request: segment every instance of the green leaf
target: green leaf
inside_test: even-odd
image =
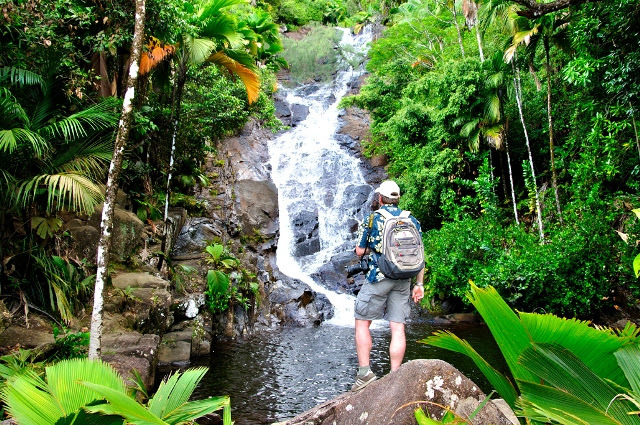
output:
[[[640,218],[640,208],[636,209],[632,209],[632,212],[635,213],[638,218]]]
[[[209,245],[205,248],[206,252],[210,254],[215,261],[218,261],[220,258],[224,249],[223,245],[217,244],[213,244],[215,245]]]
[[[191,421],[220,409],[224,409],[223,417],[226,412],[229,412],[229,420],[225,424],[231,425],[230,416],[230,400],[228,396],[223,396],[194,401],[186,403],[174,411],[174,413],[166,417],[165,421],[170,424],[185,423]]]
[[[594,373],[570,351],[556,345],[546,344],[535,344],[534,346],[524,351],[520,359],[522,366],[532,372],[548,386],[568,394],[580,400],[579,404],[571,405],[567,399],[567,403],[563,408],[564,413],[587,420],[581,415],[589,413],[583,411],[583,404],[589,405],[591,409],[600,410],[602,415],[622,424],[639,424],[640,420],[627,415],[634,408],[628,401],[616,396],[620,393],[607,382],[599,377]],[[532,394],[527,393],[521,386],[523,398],[527,399],[540,408],[547,410],[557,408],[554,404],[548,405],[540,404],[531,399]]]
[[[173,414],[179,408],[187,402],[191,396],[197,385],[208,370],[204,367],[203,367],[188,370],[182,373],[175,373],[162,381],[156,393],[149,402],[149,410],[160,418],[165,418]]]
[[[230,283],[229,278],[226,274],[220,271],[216,270],[209,270],[207,273],[207,279],[209,291],[213,294],[223,294],[227,292]]]
[[[640,277],[640,254],[639,254],[634,258],[633,263],[633,267],[636,278]]]
[[[529,403],[529,406],[522,406],[527,412],[530,410],[535,413],[544,417],[565,425],[619,425],[622,423],[607,415],[601,410],[591,405],[587,402],[558,389],[532,382],[520,381],[518,384],[522,392],[522,403]]]
[[[504,357],[514,378],[522,380],[535,381],[535,377],[517,363],[522,351],[531,346],[532,341],[526,328],[511,309],[492,286],[482,289],[471,283],[471,288],[468,298],[484,319]],[[512,406],[501,391],[496,387],[502,397]]]
[[[435,346],[446,349],[466,355],[471,358],[487,379],[505,401],[513,408],[518,394],[510,381],[487,362],[465,341],[461,339],[449,331],[438,331],[431,336],[418,342]]]
[[[422,409],[423,408],[418,408],[414,411],[414,415],[417,421],[418,425],[440,425],[443,423],[442,422],[434,420],[428,417]]]
[[[640,395],[640,348],[636,343],[622,348],[614,353],[615,356],[620,367],[623,371],[630,384],[632,390],[638,395]]]
[[[141,424],[148,425],[146,424],[166,425],[166,422],[163,421],[125,393],[113,389],[105,386],[84,381],[80,383],[91,389],[106,399],[109,403],[109,405],[104,404],[87,407],[86,410],[90,412],[101,412],[109,414],[116,414],[120,415],[126,419],[127,423]]]

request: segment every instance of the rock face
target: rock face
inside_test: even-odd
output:
[[[423,359],[406,362],[397,370],[373,382],[359,392],[343,394],[279,425],[406,425],[415,424],[414,410],[420,406],[432,419],[440,420],[445,412],[443,406],[449,408],[462,417],[466,419],[479,405],[484,400],[485,396],[476,385],[455,368],[442,360],[427,360]],[[507,411],[510,419],[502,412],[503,404],[497,405],[489,401],[473,419],[473,425],[509,425],[518,423],[512,413]]]
[[[272,306],[271,312],[277,317],[282,324],[287,324],[297,326],[318,326],[322,321],[330,319],[334,315],[333,307],[325,296],[314,292],[308,285],[301,281],[283,276],[282,278],[273,283],[269,289],[269,300]]]
[[[135,254],[136,250],[142,243],[141,236],[145,224],[132,212],[116,206],[114,213],[110,259],[112,261],[121,262],[125,262]],[[99,230],[102,212],[102,206],[100,206],[91,217],[88,224]],[[97,244],[98,240],[96,238],[96,251],[91,252],[97,252]],[[91,260],[95,259],[95,253]]]

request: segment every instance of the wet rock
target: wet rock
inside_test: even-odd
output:
[[[300,257],[310,255],[319,251],[320,249],[318,212],[317,209],[313,211],[305,211],[301,212],[295,217],[291,217],[295,242],[295,250],[294,255]]]
[[[289,420],[280,423],[280,425],[328,425],[332,424],[351,425],[373,424],[380,425],[394,425],[415,424],[414,410],[419,407],[428,408],[428,415],[435,420],[440,420],[445,412],[444,407],[448,407],[466,419],[486,397],[475,384],[451,365],[441,360],[412,360],[404,364],[397,370],[373,382],[358,392],[345,393]],[[474,419],[473,423],[477,425],[514,425],[493,402],[488,402]]]
[[[46,331],[26,328],[19,326],[8,326],[0,335],[0,346],[14,347],[19,344],[22,348],[29,349],[40,347],[49,344],[53,344],[55,341],[52,333]]]
[[[271,313],[277,317],[282,324],[304,327],[309,326],[316,326],[333,317],[333,307],[327,298],[322,294],[316,293],[306,284],[296,279],[285,278],[278,280],[270,286],[269,299],[271,306]]]
[[[222,226],[214,220],[210,218],[200,217],[196,217],[188,220],[181,230],[171,253],[171,257],[179,257],[183,255],[195,253],[202,254],[205,248],[210,241],[218,239],[222,237],[224,230]]]
[[[126,379],[132,381],[132,370],[136,370],[141,376],[143,381],[148,389],[153,387],[155,375],[155,368],[157,364],[158,349],[160,342],[160,336],[153,334],[143,334],[132,331],[124,331],[115,333],[105,334],[102,338],[102,359],[110,364]]]
[[[142,245],[142,240],[141,236],[144,225],[137,215],[120,207],[116,207],[114,211],[110,257],[110,261],[125,262],[134,255],[138,247]],[[99,206],[89,220],[89,224],[99,231],[102,213],[102,206]]]
[[[73,240],[72,249],[72,254],[81,259],[86,259],[92,263],[96,262],[97,249],[100,235],[99,230],[92,226],[86,225],[76,226],[72,225],[68,230]]]
[[[115,276],[112,281],[114,287],[125,293],[125,310],[122,316],[126,327],[144,333],[162,334],[173,319],[169,309],[172,299],[171,295],[168,290],[169,282],[165,280],[143,272],[137,273],[125,273]]]
[[[257,232],[263,237],[273,238],[277,230],[277,226],[273,226],[274,220],[278,214],[278,194],[277,189],[273,183],[266,181],[243,180],[237,182],[235,187],[237,211],[239,212],[239,218],[242,224],[243,233],[250,236],[255,236]]]
[[[200,307],[204,306],[205,302],[205,295],[202,293],[194,293],[192,294],[187,294],[178,298],[174,299],[174,303],[172,308],[176,320],[193,319],[200,313]]]
[[[309,114],[309,107],[305,105],[293,104],[291,107],[291,126],[295,126],[306,119]]]

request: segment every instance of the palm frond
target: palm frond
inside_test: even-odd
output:
[[[170,415],[164,418],[165,421],[170,424],[177,424],[188,423],[196,419],[205,415],[224,408],[223,418],[229,412],[230,400],[228,396],[224,396],[222,397],[215,397],[186,403],[180,407]],[[230,418],[223,421],[224,425],[232,425]]]
[[[202,38],[195,38],[190,35],[183,35],[183,43],[187,51],[187,59],[190,64],[199,64],[205,62],[207,59],[217,47],[217,43],[213,40]]]
[[[632,344],[624,347],[614,353],[618,363],[629,383],[631,388],[637,396],[640,395],[640,347],[636,344]]]
[[[509,405],[513,407],[517,398],[517,393],[512,383],[503,375],[494,368],[471,347],[468,342],[461,339],[449,331],[437,331],[432,335],[420,341],[419,342],[467,355],[476,365],[500,395]]]
[[[140,75],[144,75],[149,72],[164,60],[175,53],[176,46],[162,42],[162,41],[150,35],[149,40],[146,46],[146,51],[142,53],[140,61]]]
[[[526,370],[519,366],[518,361],[522,351],[530,346],[533,341],[524,325],[493,287],[479,288],[472,282],[468,298],[486,322],[500,349],[514,378],[529,381],[535,381],[536,377]]]
[[[486,100],[484,107],[484,119],[489,123],[494,123],[500,121],[501,117],[501,108],[500,100],[496,93],[492,93]]]
[[[222,39],[228,43],[228,47],[235,49],[240,49],[243,45],[244,37],[240,31],[238,31],[236,20],[233,16],[225,14],[221,14],[211,19],[202,27],[200,35],[210,39]]]
[[[8,80],[11,85],[42,85],[44,81],[42,77],[38,74],[21,68],[5,66],[5,67],[0,68],[0,81],[4,80]]]
[[[609,332],[598,330],[588,326],[588,322],[572,319],[561,318],[550,314],[520,313],[520,319],[531,339],[537,343],[557,344],[571,351],[593,371],[599,376],[610,380],[622,386],[628,386],[628,383],[613,354],[625,344],[624,340]]]
[[[83,381],[81,384],[99,394],[110,403],[86,407],[87,411],[94,413],[98,412],[108,414],[115,414],[120,415],[125,418],[126,423],[163,425],[167,424],[124,392],[110,388],[104,385]]]
[[[254,71],[236,59],[241,56],[238,52],[235,52],[233,58],[222,52],[217,52],[207,59],[208,61],[224,67],[230,72],[240,78],[244,84],[247,92],[248,102],[250,104],[254,103],[258,98],[260,89],[260,78],[257,72]]]
[[[44,155],[50,148],[50,146],[47,141],[38,134],[27,129],[21,128],[12,128],[14,129],[0,130],[0,150],[5,152],[12,153],[19,147],[28,148],[32,149],[35,154],[40,157]],[[19,146],[23,143],[27,145]]]
[[[74,211],[92,214],[98,204],[103,202],[104,196],[100,191],[100,187],[85,176],[76,172],[64,172],[62,173],[38,175],[24,182],[18,187],[17,194],[18,199],[26,205],[33,201],[41,188],[46,188],[47,192],[47,210],[49,211],[66,206]]]
[[[187,370],[182,373],[175,373],[165,380],[163,380],[155,394],[148,404],[149,410],[157,416],[163,419],[173,414],[188,401],[196,387],[208,369],[204,367],[200,367]]]
[[[71,144],[67,144],[64,150],[58,151],[49,168],[52,173],[63,172],[76,172],[87,176],[96,181],[100,181],[105,173],[106,167],[109,163],[113,154],[113,139],[110,134],[98,139],[93,138],[77,143]]]
[[[533,373],[547,385],[578,398],[581,402],[572,406],[568,405],[564,406],[564,412],[586,421],[583,410],[584,404],[600,411],[603,417],[609,417],[618,423],[631,425],[638,424],[638,420],[627,414],[635,408],[630,402],[618,396],[618,391],[597,375],[577,357],[570,351],[553,344],[535,344],[523,352],[520,361],[523,367]],[[536,396],[522,388],[522,398],[536,404],[531,398]],[[553,410],[558,410],[559,406],[555,404],[548,405]],[[587,423],[604,423],[587,421]],[[547,406],[543,405],[539,407],[545,408]]]
[[[39,132],[49,136],[58,136],[68,141],[88,136],[88,130],[97,131],[109,128],[113,128],[118,123],[119,115],[115,110],[116,100],[112,98],[107,98],[99,103],[61,120],[43,127]]]
[[[23,124],[24,127],[29,128],[31,125],[29,117],[27,113],[7,88],[0,88],[0,126],[4,129],[13,127],[17,124]]]
[[[240,4],[245,4],[250,2],[247,0],[209,0],[204,3],[199,9],[197,13],[197,17],[200,22],[205,21],[216,15],[220,14],[222,9],[235,5]]]
[[[567,425],[588,425],[592,424],[605,425],[621,425],[621,423],[605,415],[602,411],[573,395],[555,388],[531,382],[519,382],[518,385],[527,396],[523,396],[518,403],[519,406],[528,417],[536,416],[541,424],[552,420],[556,423]],[[580,417],[568,412],[575,412],[577,409],[580,413]]]

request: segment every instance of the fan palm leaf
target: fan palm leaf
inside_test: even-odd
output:
[[[163,418],[170,415],[181,406],[187,402],[198,384],[208,369],[200,366],[200,368],[195,368],[181,374],[174,373],[168,378],[162,381],[155,395],[148,403],[149,410],[158,416]]]
[[[640,401],[640,346],[637,344],[632,344],[624,347],[614,353],[619,365],[628,381],[632,390],[634,391],[636,400]]]
[[[218,15],[221,9],[240,4],[247,4],[249,0],[209,0],[202,3],[198,9],[197,14],[197,21],[203,22],[209,19]]]
[[[202,27],[199,36],[213,39],[222,39],[227,43],[230,48],[235,49],[242,48],[244,39],[242,32],[238,31],[237,24],[234,18],[227,14],[220,14],[208,20]]]
[[[20,375],[14,377],[9,380],[0,395],[7,408],[8,413],[22,425],[50,425],[66,423],[63,418],[76,414],[85,406],[102,398],[97,393],[78,382],[83,381],[97,382],[104,386],[126,394],[126,387],[120,375],[109,365],[99,360],[75,359],[62,361],[52,366],[46,368],[46,382],[42,379]]]
[[[541,413],[545,414],[550,413],[549,418],[556,420],[555,416],[569,417],[583,421],[582,423],[614,423],[626,425],[640,424],[640,418],[628,414],[635,406],[623,397],[618,397],[620,387],[614,387],[594,373],[591,369],[570,351],[554,344],[534,344],[523,352],[520,361],[523,367],[535,374],[543,385],[528,382],[519,384],[522,392],[523,401],[532,405]],[[543,401],[543,397],[548,394],[556,394],[553,402]],[[563,403],[556,403],[555,399],[563,400]],[[558,392],[565,393],[571,397],[564,396]]]

